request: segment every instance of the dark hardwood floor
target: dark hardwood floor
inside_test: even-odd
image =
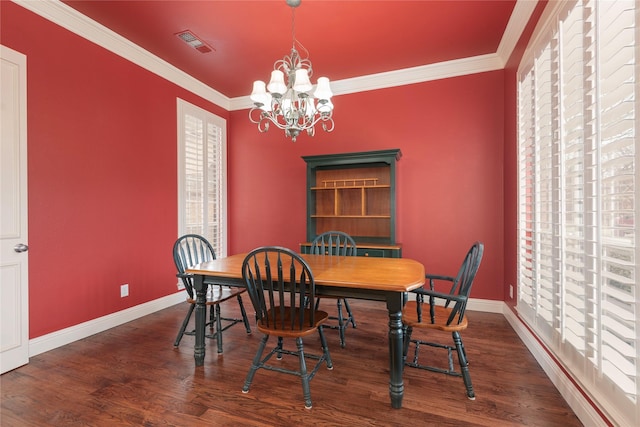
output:
[[[582,425],[512,329],[502,315],[468,311],[470,326],[463,334],[476,395],[476,401],[467,400],[462,379],[410,368],[404,370],[405,391],[403,409],[391,409],[389,401],[388,378],[387,314],[384,303],[350,300],[359,327],[347,331],[346,348],[340,348],[337,330],[326,330],[335,369],[331,371],[321,368],[311,383],[313,409],[305,410],[299,378],[260,369],[248,394],[241,393],[244,379],[260,338],[260,333],[246,334],[241,324],[225,332],[224,355],[217,356],[214,342],[208,340],[204,367],[194,368],[193,337],[185,336],[179,348],[172,347],[175,335],[187,309],[186,304],[175,306],[32,358],[29,364],[0,376],[1,400],[0,425],[5,426],[198,426],[202,425],[247,426],[367,425],[374,426],[576,426]],[[305,340],[306,351],[318,349],[319,341],[317,334]],[[237,312],[235,303],[222,306],[227,314]]]

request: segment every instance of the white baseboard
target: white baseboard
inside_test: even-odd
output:
[[[481,299],[468,299],[467,310],[494,313],[498,313],[503,314],[504,310],[505,303],[501,301]]]
[[[524,325],[514,312],[510,309],[506,303],[501,302],[504,308],[502,312],[505,317],[511,326],[542,368],[576,415],[585,426],[607,426],[608,424],[585,397],[575,384],[570,380],[557,363],[534,337]],[[471,299],[468,305],[471,306]]]
[[[184,291],[173,294],[117,312],[42,336],[29,340],[29,358],[45,352],[62,346],[128,322],[185,301]]]

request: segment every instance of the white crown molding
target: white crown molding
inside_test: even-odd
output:
[[[497,54],[501,59],[503,66],[505,66],[533,13],[539,0],[518,0],[515,6],[497,50]]]
[[[123,37],[58,0],[12,0],[13,2],[82,37],[138,65],[151,72],[192,92],[229,111],[229,98],[225,96],[167,62],[145,50]]]
[[[229,111],[247,109],[253,105],[248,96],[229,98],[182,71],[58,0],[11,0],[23,7],[87,39],[132,62]],[[400,86],[502,69],[506,63],[522,33],[536,5],[538,0],[517,0],[514,8],[496,53],[489,54],[381,73],[334,81],[331,84],[335,95],[340,95]]]

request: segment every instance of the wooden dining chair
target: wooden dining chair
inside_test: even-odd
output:
[[[430,274],[425,275],[429,284],[410,292],[416,296],[415,301],[408,301],[403,310],[402,319],[405,331],[404,338],[404,349],[403,354],[406,366],[422,369],[454,376],[462,377],[466,388],[467,397],[471,400],[476,400],[468,367],[468,362],[464,345],[460,333],[467,328],[468,322],[465,315],[466,307],[473,282],[480,265],[483,256],[484,246],[482,242],[475,242],[466,255],[458,273],[455,277]],[[448,362],[448,368],[444,368],[425,364],[419,362],[419,353],[422,345],[447,350]],[[453,345],[418,339],[413,338],[414,329],[438,330],[452,333]],[[456,350],[460,371],[456,371],[454,367],[452,351]],[[409,359],[409,349],[413,344],[413,357]],[[442,283],[446,283],[449,290],[441,290]],[[429,334],[429,340],[434,339],[433,334]]]
[[[310,253],[318,255],[337,256],[357,256],[357,248],[355,240],[345,232],[339,231],[327,231],[317,236],[311,243]],[[342,348],[346,346],[345,337],[345,331],[350,324],[356,329],[356,323],[354,317],[347,299],[342,297],[323,296],[322,298],[331,298],[336,300],[337,304],[337,315],[328,317],[332,320],[337,321],[337,325],[327,324],[325,327],[339,330],[340,343]],[[316,309],[319,309],[319,305],[321,298],[317,298]],[[343,304],[347,314],[345,318],[344,314]]]
[[[187,331],[186,330],[195,307],[195,294],[192,275],[185,273],[188,268],[203,262],[216,259],[215,252],[211,244],[202,236],[195,234],[186,234],[177,239],[173,248],[174,261],[177,271],[176,276],[181,279],[187,294],[187,301],[189,308],[173,345],[178,348],[183,335],[195,335],[195,330]],[[208,290],[206,304],[210,307],[209,320],[206,325],[214,332],[204,335],[208,338],[216,339],[218,354],[223,352],[222,332],[243,321],[247,334],[251,333],[250,325],[244,307],[241,294],[245,293],[247,289],[216,285],[210,285]],[[235,297],[237,301],[241,312],[241,318],[222,317],[220,304]]]
[[[275,246],[268,246],[255,249],[245,256],[242,267],[242,275],[256,313],[257,329],[264,334],[247,375],[243,388],[243,393],[248,393],[256,372],[260,369],[264,369],[297,376],[301,378],[305,408],[310,409],[312,405],[310,389],[310,382],[324,362],[330,371],[333,367],[322,324],[329,318],[326,312],[315,310],[315,282],[312,272],[304,259],[298,254],[289,249]],[[323,354],[319,355],[304,352],[303,338],[317,331],[319,335]],[[296,371],[278,362],[285,354],[298,357],[299,367]],[[277,344],[263,357],[267,342],[271,336],[277,337]],[[284,339],[295,339],[296,350],[284,349]],[[306,358],[314,361],[312,370],[307,369]],[[268,362],[275,353],[277,360],[270,364]]]

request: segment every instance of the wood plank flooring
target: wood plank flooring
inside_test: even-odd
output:
[[[504,318],[498,314],[468,312],[470,326],[463,334],[476,396],[476,401],[467,400],[462,379],[410,368],[404,370],[405,394],[402,409],[392,409],[389,402],[388,377],[387,313],[384,303],[350,300],[359,327],[347,331],[345,349],[340,348],[337,330],[326,330],[334,365],[334,370],[320,369],[311,383],[313,409],[305,410],[299,378],[260,369],[248,394],[240,392],[261,334],[247,335],[241,323],[224,333],[224,355],[217,356],[215,342],[208,340],[204,367],[195,368],[193,357],[193,337],[185,336],[179,348],[173,348],[173,341],[187,308],[186,304],[175,306],[32,358],[29,364],[0,376],[1,401],[0,422],[1,426],[280,426],[341,425],[364,426],[578,426],[582,425]],[[317,334],[305,340],[305,349],[312,352],[320,348]],[[233,302],[222,307],[226,314],[237,314],[237,304]],[[327,300],[325,310],[333,310],[333,301]]]

